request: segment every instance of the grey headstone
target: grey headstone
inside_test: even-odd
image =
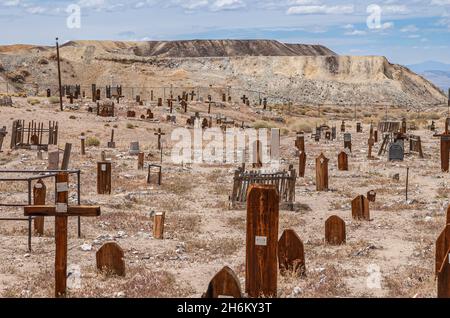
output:
[[[399,141],[396,142],[390,145],[389,150],[389,161],[395,161],[393,160],[399,161],[403,161],[404,159],[404,146],[403,142]]]
[[[139,142],[132,142],[130,143],[130,147],[129,154],[132,155],[138,155],[140,152]]]
[[[344,141],[346,142],[350,142],[352,141],[352,137],[351,133],[345,133],[344,136]]]

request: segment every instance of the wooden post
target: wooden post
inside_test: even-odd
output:
[[[55,297],[65,297],[66,293],[67,262],[67,216],[57,216],[55,218],[55,239],[56,243],[55,262]],[[57,188],[56,191],[57,195],[56,200],[56,213],[67,213],[68,197],[68,189],[69,175],[66,173],[59,173],[56,177]]]
[[[107,161],[102,161],[97,163],[97,193],[100,194],[111,194],[111,181],[112,163]]]
[[[160,150],[162,149],[161,138],[161,136],[163,136],[166,134],[162,132],[161,128],[158,128],[158,132],[153,134],[158,137],[157,147],[159,147],[156,149]]]
[[[60,105],[60,110],[63,111],[63,95],[62,88],[61,73],[60,60],[59,47],[58,38],[56,38],[57,59],[58,78],[59,89]]]
[[[138,170],[143,170],[144,168],[144,156],[145,156],[144,152],[140,152],[138,155]]]
[[[353,219],[358,220],[363,220],[370,221],[369,201],[368,200],[364,195],[361,195],[357,197],[352,201],[352,215]]]
[[[33,189],[33,204],[36,205],[45,205],[46,201],[46,187],[44,183],[40,178],[35,185]],[[34,220],[34,225],[35,233],[41,236],[44,235],[44,217],[36,217]]]
[[[316,190],[319,191],[328,191],[328,165],[329,159],[326,158],[323,153],[316,159]]]
[[[63,158],[61,168],[61,170],[68,170],[70,160],[70,156],[71,152],[72,144],[68,143],[66,143]]]
[[[278,243],[278,259],[279,267],[281,275],[285,275],[289,273],[296,275],[302,276],[306,274],[304,247],[303,243],[295,231],[290,229],[284,231]]]
[[[154,214],[153,231],[153,237],[156,239],[163,239],[164,237],[164,231],[165,213],[163,212],[158,212]]]
[[[85,149],[85,142],[86,136],[85,138],[85,134],[84,132],[80,134],[82,135],[80,137],[81,143],[81,155],[85,155],[86,154]]]
[[[444,229],[441,233],[436,241],[435,248],[435,271],[436,275],[437,275],[441,267],[447,252],[450,248],[450,225],[448,224],[447,224]]]
[[[241,289],[240,282],[236,275],[229,267],[225,266],[222,270],[217,273],[210,282],[208,286],[206,293],[202,295],[202,298],[217,298],[224,297],[242,298],[242,294]]]
[[[441,148],[441,170],[444,172],[449,172],[449,162],[450,142],[450,134],[445,134],[441,136],[440,150]]]
[[[268,185],[254,184],[249,187],[247,198],[247,226],[246,259],[246,291],[250,297],[277,297],[277,254],[278,234],[279,212],[279,197],[275,185]]]
[[[307,156],[305,152],[304,151],[300,151],[299,156],[299,177],[303,178],[305,175],[306,164]]]
[[[338,245],[345,244],[346,240],[346,230],[345,223],[342,219],[335,215],[327,219],[326,223],[325,224],[325,240],[327,244],[334,245]]]
[[[346,152],[344,151],[338,155],[338,170],[343,171],[348,171],[348,156]]]

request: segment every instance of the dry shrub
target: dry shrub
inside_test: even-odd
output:
[[[317,120],[309,119],[303,119],[295,118],[293,119],[289,119],[287,123],[288,127],[289,127],[290,131],[296,131],[298,132],[303,131],[306,133],[311,133],[319,124],[320,120],[316,119]]]

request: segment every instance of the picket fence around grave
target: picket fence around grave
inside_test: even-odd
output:
[[[234,176],[234,180],[232,194],[230,200],[232,209],[244,209],[246,204],[249,185],[256,184],[275,185],[278,191],[280,198],[280,207],[292,210],[295,200],[295,187],[297,175],[296,170],[290,167],[289,171],[286,171],[267,173],[256,171],[244,171],[240,169],[236,170]]]

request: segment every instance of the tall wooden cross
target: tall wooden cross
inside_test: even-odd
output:
[[[55,216],[55,241],[56,245],[55,260],[55,297],[66,297],[67,277],[67,235],[68,231],[67,227],[68,221],[68,217],[78,216],[81,217],[95,217],[100,216],[101,211],[99,206],[68,206],[68,196],[69,184],[68,186],[69,177],[68,173],[59,173],[56,177],[56,190],[57,194],[56,199],[56,206],[39,205],[27,206],[24,207],[24,214],[28,217],[44,217]]]
[[[191,101],[193,101],[195,96],[197,95],[194,90],[192,91],[190,91],[192,92],[187,95],[190,95],[191,99]]]
[[[248,99],[246,95],[243,95],[241,99],[243,102],[243,104],[246,104],[247,99]]]
[[[156,136],[158,136],[158,148],[156,149],[161,150],[162,146],[161,148],[161,136],[167,135],[166,134],[162,132],[161,128],[158,128],[158,132],[153,134]]]

